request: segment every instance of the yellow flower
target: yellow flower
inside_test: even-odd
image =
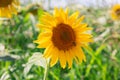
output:
[[[85,31],[90,30],[92,29],[86,26],[88,25],[81,22],[84,18],[84,16],[83,16],[79,18],[79,12],[77,11],[68,17],[68,10],[67,8],[64,12],[62,8],[60,9],[55,8],[54,13],[53,15],[49,14],[50,13],[45,12],[41,19],[41,23],[37,25],[39,26],[38,27],[43,29],[43,30],[39,35],[37,40],[33,42],[40,44],[38,46],[38,48],[46,48],[44,52],[44,57],[46,58],[50,58],[50,66],[52,66],[54,65],[59,61],[62,68],[65,68],[68,63],[68,67],[71,68],[73,59],[77,61],[81,62],[86,60],[85,56],[81,48],[81,47],[87,43],[92,41],[91,37],[93,37]]]
[[[17,0],[0,0],[0,17],[6,18],[10,18],[12,14],[17,14],[16,6],[17,8],[19,5],[19,1]]]
[[[120,4],[117,4],[112,7],[111,15],[113,19],[114,20],[120,20]]]

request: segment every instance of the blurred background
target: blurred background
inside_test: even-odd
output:
[[[50,67],[48,73],[47,80],[120,80],[120,22],[116,21],[111,18],[111,8],[116,4],[120,4],[120,0],[73,0],[75,1],[69,0],[20,0],[21,4],[21,7],[19,11],[18,9],[18,15],[13,15],[12,19],[0,19],[0,80],[43,80],[44,73],[45,69],[44,69],[46,64],[44,60],[40,57],[41,55],[44,51],[44,49],[39,49],[35,47],[38,46],[32,42],[36,40],[38,35],[40,31],[41,30],[36,27],[36,24],[40,22],[39,19],[42,16],[44,11],[51,13],[53,12],[54,7],[61,7],[65,9],[67,6],[70,10],[69,14],[71,14],[77,10],[81,12],[80,16],[83,15],[85,16],[85,20],[83,22],[87,23],[89,27],[90,26],[94,29],[90,32],[93,36],[94,42],[89,44],[89,46],[87,49],[83,49],[85,53],[87,61],[82,63],[83,64],[77,64],[74,62],[72,67],[73,68],[69,69],[68,68],[64,69],[61,68],[59,63],[57,63],[54,67]]]
[[[55,7],[63,7],[63,8],[67,7],[71,5],[73,6],[74,4],[74,6],[78,5],[76,6],[80,5],[88,7],[110,7],[115,4],[119,4],[120,2],[120,0],[73,0],[75,1],[69,0],[21,0],[21,4],[24,5],[34,3],[41,3],[41,4],[44,8],[45,9],[51,9],[52,8],[53,9]]]

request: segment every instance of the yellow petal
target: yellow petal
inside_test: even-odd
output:
[[[76,38],[92,38],[92,35],[90,34],[80,33],[78,32],[76,36],[78,37]]]
[[[75,32],[83,33],[84,32],[89,30],[93,30],[92,29],[91,27],[87,27],[87,25],[81,25],[81,26],[74,28]]]
[[[43,32],[39,34],[38,39],[40,38],[43,39],[49,37],[53,36],[52,35],[52,32],[50,31],[45,31],[47,32]]]
[[[65,13],[68,17],[69,10],[70,9],[66,8]]]
[[[46,39],[39,40],[35,40],[34,43],[38,43],[39,45],[38,44],[37,48],[45,48],[49,45],[48,44],[52,43],[51,42],[49,38],[44,38]]]
[[[64,70],[65,66],[66,68],[66,57],[64,51],[61,51],[57,54],[59,54],[59,58],[60,64]]]
[[[44,29],[50,29],[50,31],[53,27],[53,26],[42,24],[37,24],[36,26],[41,29],[41,28]]]
[[[78,38],[77,37],[76,42],[80,43],[84,43],[93,42],[93,39],[86,38],[82,37],[84,38]]]
[[[62,23],[63,21],[66,25],[67,21],[67,16],[62,8],[60,8],[60,15],[62,19]]]
[[[1,7],[0,9],[0,18],[1,16]]]
[[[83,22],[84,16],[81,17],[74,22],[74,24],[72,24],[73,29],[74,28],[81,27],[84,25],[88,25],[86,24],[81,24],[82,20]]]
[[[56,21],[54,17],[50,14],[46,12],[43,13],[45,14],[41,17],[44,19],[47,19],[49,21],[53,24],[56,25]]]
[[[54,27],[57,25],[52,21],[52,23],[49,19],[48,21],[47,19],[42,17],[40,20],[42,23],[43,24],[48,25]]]
[[[55,17],[56,17],[60,16],[60,12],[59,12],[58,8],[55,7],[54,10],[54,14],[53,12],[54,16]]]
[[[51,43],[48,41],[45,42],[39,43],[40,44],[36,47],[39,48],[46,48],[48,45],[49,44]]]
[[[69,50],[69,51],[65,53],[66,55],[66,57],[69,67],[67,68],[71,68],[74,55],[73,54],[75,53],[71,53],[74,51]]]
[[[6,17],[6,15],[4,14],[7,14],[2,12],[4,12],[4,8],[1,8],[1,17]]]
[[[41,43],[43,43],[49,41],[50,41],[51,37],[46,37],[42,38],[42,36],[40,39],[40,37],[36,40],[32,42],[40,44]]]
[[[82,62],[82,60],[86,62],[86,58],[82,49],[80,47],[79,51],[82,52],[80,54],[82,58],[81,60]]]
[[[69,18],[71,20],[75,21],[78,17],[79,16],[79,12],[77,10],[76,12],[72,14]]]
[[[45,50],[43,56],[46,58],[50,58],[52,54],[53,50],[53,45],[51,44],[49,44],[47,48]]]
[[[66,22],[66,17],[64,12],[62,8],[61,7],[58,11],[58,8],[55,8],[54,15],[55,19],[57,23],[58,24]]]
[[[86,59],[82,50],[78,45],[77,47],[73,49],[77,58],[78,58],[81,63],[83,60],[86,61]]]
[[[79,28],[82,29],[86,28],[88,25],[89,24],[77,24],[73,25],[73,28],[77,30],[79,30]]]
[[[86,16],[81,16],[80,18],[76,20],[77,25],[78,24],[83,21],[83,20],[85,17]]]
[[[38,43],[38,45],[39,43],[38,48],[46,48],[49,43],[50,45],[51,41],[51,33],[49,32],[44,32],[40,34],[39,33],[38,39],[34,41],[34,43]]]
[[[12,15],[9,9],[7,8],[5,8],[4,13],[6,16],[6,17],[11,18],[11,14]]]
[[[51,53],[52,56],[51,57],[50,65],[51,67],[55,65],[57,63],[58,59],[58,50],[54,48],[54,51],[52,52]]]
[[[71,25],[75,22],[79,15],[79,12],[77,10],[76,12],[72,14],[69,18],[69,24]]]

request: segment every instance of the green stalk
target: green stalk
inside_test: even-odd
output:
[[[42,80],[47,80],[47,78],[49,67],[49,61],[47,61],[47,66],[46,64],[44,75],[44,79]]]

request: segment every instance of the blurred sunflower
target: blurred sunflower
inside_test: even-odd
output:
[[[86,60],[85,56],[81,48],[84,45],[89,42],[94,41],[90,38],[93,37],[89,34],[85,32],[92,29],[86,26],[88,25],[80,22],[84,19],[84,16],[78,18],[79,14],[79,12],[77,11],[68,17],[68,10],[67,8],[64,12],[62,8],[60,9],[55,8],[54,13],[53,15],[49,14],[50,13],[45,12],[41,19],[41,23],[37,25],[39,26],[38,27],[43,29],[44,30],[43,32],[39,34],[38,39],[33,42],[40,44],[38,46],[38,48],[46,48],[44,52],[44,57],[46,58],[50,58],[50,66],[52,66],[56,64],[59,59],[61,67],[64,68],[66,67],[66,64],[68,64],[68,67],[71,68],[73,59],[74,59],[78,62],[79,61],[81,62]]]
[[[111,15],[113,20],[120,20],[120,4],[117,4],[112,7]]]
[[[28,8],[27,6],[29,13],[30,13],[35,16],[38,15],[38,10],[43,9],[40,4],[30,4],[29,6],[28,4]]]
[[[17,14],[17,10],[16,9],[19,5],[19,1],[17,0],[0,0],[0,17],[6,18],[10,18],[12,14]]]

